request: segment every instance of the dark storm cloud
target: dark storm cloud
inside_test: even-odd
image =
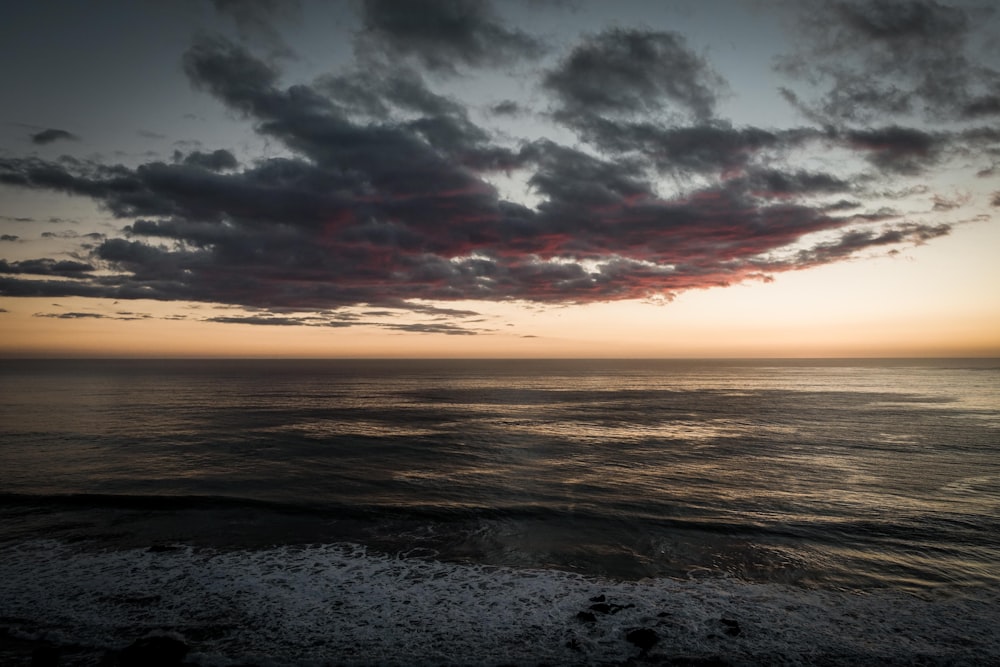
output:
[[[360,121],[370,119],[405,130],[416,138],[424,140],[438,151],[470,168],[481,171],[505,170],[518,165],[514,152],[491,144],[489,134],[469,120],[467,110],[453,100],[430,91],[420,74],[408,68],[396,68],[392,70],[370,70],[337,77],[326,77],[319,85],[331,98],[345,117]]]
[[[0,160],[0,181],[32,188],[43,188],[92,197],[100,201],[116,216],[178,216],[185,221],[219,221],[225,214],[250,219],[278,221],[290,215],[298,220],[323,221],[331,211],[339,210],[340,198],[336,195],[316,191],[319,183],[330,184],[321,171],[300,161],[277,159],[263,162],[252,169],[228,177],[186,164],[147,163],[133,170],[119,166],[80,170],[71,170],[60,164],[35,160]]]
[[[856,209],[862,206],[861,202],[848,200],[840,200],[832,204],[826,206],[822,209],[827,212],[832,212]]]
[[[924,131],[896,126],[875,129],[855,130],[844,133],[841,138],[851,146],[864,152],[871,163],[884,170],[904,174],[917,174],[938,160],[942,147],[942,139]]]
[[[659,171],[676,173],[697,172],[716,172],[735,169],[743,166],[764,151],[774,149],[785,151],[807,141],[823,137],[821,131],[804,129],[798,130],[770,131],[754,127],[736,128],[721,122],[705,125],[681,126],[664,126],[647,122],[614,121],[596,117],[574,119],[574,125],[584,139],[606,152],[625,154],[631,153],[650,161]]]
[[[806,103],[792,94],[790,100],[812,116],[833,121],[866,122],[886,114],[910,114],[936,119],[985,117],[1000,113],[1000,72],[985,65],[983,54],[976,49],[994,9],[951,6],[928,0],[849,1],[796,3],[805,51],[782,60],[780,70],[820,86],[818,97]]]
[[[194,85],[201,86],[236,109],[252,116],[265,110],[260,106],[266,103],[288,102],[284,100],[272,100],[271,92],[278,79],[278,72],[271,66],[253,57],[246,50],[219,36],[201,35],[184,55],[183,64],[186,73]],[[306,103],[306,99],[298,99],[298,104]],[[324,103],[314,97],[313,102]],[[289,91],[289,96],[294,95],[294,91]]]
[[[871,212],[842,196],[864,197],[873,178],[786,167],[781,159],[797,149],[836,146],[879,168],[879,183],[923,170],[962,145],[995,141],[986,130],[965,134],[932,133],[896,125],[873,128],[737,128],[714,116],[718,79],[674,34],[617,30],[588,38],[544,79],[563,119],[589,145],[575,148],[544,139],[505,144],[477,124],[463,104],[435,92],[414,68],[376,66],[328,75],[312,85],[282,86],[279,70],[220,37],[201,37],[184,56],[183,67],[191,81],[250,122],[259,135],[286,148],[289,155],[241,165],[225,150],[177,153],[172,163],[152,161],[132,167],[80,160],[48,161],[37,158],[0,158],[0,182],[17,187],[50,190],[91,198],[124,222],[123,238],[101,238],[76,260],[25,260],[0,264],[0,296],[81,296],[215,302],[268,312],[218,318],[212,321],[270,326],[379,326],[401,331],[468,335],[476,330],[436,320],[477,316],[475,312],[414,302],[471,299],[567,303],[640,298],[732,283],[844,259],[864,250],[925,242],[951,228],[900,222],[890,211]],[[407,325],[293,313],[360,305],[386,311],[404,309],[436,321]],[[503,199],[488,177],[518,170],[539,201],[533,208]],[[496,20],[478,3],[437,3],[429,12],[471,11],[459,33],[482,34]],[[664,172],[702,179],[668,196],[655,183]],[[370,3],[366,11],[395,26],[386,16],[412,15],[414,5]],[[466,49],[454,62],[469,65],[486,61],[457,36],[447,49]],[[662,124],[653,117],[680,109],[693,125]],[[604,99],[585,81],[589,71],[616,97]],[[399,26],[399,34],[381,38],[413,45],[423,43]]]
[[[613,205],[630,198],[648,198],[653,196],[650,184],[643,179],[640,166],[623,161],[612,161],[599,159],[577,150],[561,146],[547,140],[535,142],[526,146],[520,154],[535,164],[536,169],[528,183],[548,199],[547,207],[567,206],[571,207]]]
[[[31,139],[34,144],[41,145],[46,145],[61,140],[70,140],[74,141],[79,140],[79,137],[65,130],[49,128],[31,135]]]
[[[491,106],[490,109],[491,113],[500,116],[516,116],[523,112],[523,107],[513,100],[505,100]]]
[[[195,84],[205,87],[231,107],[257,119],[259,131],[283,141],[288,147],[307,156],[321,168],[327,168],[328,187],[335,189],[339,185],[349,190],[370,186],[409,190],[439,187],[449,190],[478,187],[459,165],[446,161],[437,149],[475,166],[503,167],[507,153],[485,145],[487,134],[469,122],[463,111],[456,110],[454,104],[425,90],[420,81],[411,81],[386,96],[388,101],[426,114],[405,126],[395,123],[354,122],[340,105],[313,88],[299,85],[283,91],[275,89],[276,72],[235,45],[219,40],[206,39],[199,42],[185,57],[185,68]],[[350,163],[357,171],[344,168]]]
[[[90,264],[69,260],[56,260],[47,258],[9,262],[0,258],[0,273],[45,275],[71,277],[79,277],[83,274],[93,271],[95,267]]]
[[[395,56],[412,56],[429,70],[446,73],[455,73],[460,65],[472,67],[495,66],[510,63],[522,58],[540,55],[544,50],[542,43],[536,38],[516,29],[506,27],[486,0],[362,0],[363,32],[361,36],[368,47],[383,48]]]
[[[998,91],[983,95],[967,101],[962,110],[964,116],[971,118],[976,118],[982,116],[1000,116],[1000,82],[996,86]]]
[[[421,75],[414,69],[396,65],[391,68],[381,68],[371,65],[364,70],[322,77],[318,83],[318,88],[336,102],[342,112],[348,115],[367,116],[384,121],[398,110],[420,113],[434,116],[443,115],[466,117],[466,110],[455,101],[431,91]]]
[[[690,50],[682,36],[676,33],[635,30],[613,29],[588,37],[572,51],[558,67],[547,74],[543,84],[557,96],[561,104],[560,115],[570,119],[608,114],[615,115],[654,114],[678,108],[697,120],[706,120],[713,115],[718,90],[724,85],[722,79],[712,71],[707,62]]]
[[[847,181],[829,174],[820,172],[808,172],[803,170],[791,171],[783,171],[767,168],[755,168],[747,171],[742,181],[749,192],[758,197],[771,198],[784,198],[805,195],[835,194],[850,191],[853,186]]]
[[[213,171],[222,171],[230,169],[234,169],[238,166],[238,162],[231,152],[223,149],[219,149],[209,153],[198,151],[194,151],[186,155],[175,151],[175,161],[181,161],[185,164],[204,168]]]

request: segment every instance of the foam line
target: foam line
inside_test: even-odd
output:
[[[731,579],[614,581],[557,571],[512,569],[394,557],[345,543],[229,552],[199,549],[90,551],[56,541],[34,541],[0,548],[0,615],[13,631],[63,641],[118,649],[150,631],[176,631],[188,638],[199,664],[225,665],[241,661],[290,664],[322,663],[400,665],[427,664],[566,664],[621,663],[641,654],[625,637],[635,628],[652,628],[661,639],[648,653],[649,658],[717,656],[735,662],[775,662],[806,665],[817,660],[844,664],[900,658],[934,663],[967,660],[982,663],[1000,659],[1000,635],[994,632],[1000,613],[995,591],[973,598],[922,599],[893,592],[855,593],[801,589],[775,584],[751,584]]]

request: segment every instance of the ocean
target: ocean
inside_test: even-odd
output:
[[[145,636],[170,636],[184,642],[189,663],[203,665],[615,665],[620,664],[981,665],[1000,661],[1000,360],[7,360],[0,364],[0,633],[13,640],[53,646],[72,662],[111,655]]]

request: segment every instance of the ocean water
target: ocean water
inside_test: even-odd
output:
[[[198,664],[363,664],[398,665],[698,663],[746,664],[987,664],[1000,659],[1000,360],[655,361],[10,361],[0,365],[0,625],[11,635],[114,650],[152,631],[182,634]],[[626,638],[636,628],[652,629],[660,641],[644,651]]]

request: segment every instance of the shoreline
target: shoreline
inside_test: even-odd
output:
[[[831,667],[870,666],[890,667],[917,664],[927,667],[983,664],[996,656],[988,656],[975,652],[940,655],[919,652],[890,655],[875,653],[865,655],[854,652],[766,653],[758,654],[726,651],[698,653],[672,652],[661,648],[659,637],[649,643],[651,629],[638,629],[623,633],[622,641],[633,644],[631,655],[620,660],[592,660],[582,653],[564,661],[554,661],[541,654],[538,660],[515,661],[499,658],[484,663],[476,655],[468,658],[455,654],[448,660],[412,660],[406,654],[369,656],[356,653],[316,653],[307,658],[292,658],[282,655],[252,656],[242,653],[228,655],[210,651],[202,653],[200,642],[191,641],[176,632],[152,632],[119,647],[97,646],[20,636],[0,623],[0,663],[7,667],[189,667],[213,666],[240,667],[315,667],[319,665],[340,665],[346,667],[369,665],[437,665],[442,666],[489,665],[495,667],[514,667],[522,665],[576,666],[597,665],[608,667],[631,665],[665,665],[695,667],[750,667],[776,664]],[[738,624],[720,624],[721,633],[738,628]]]
[[[976,598],[923,599],[893,591],[850,592],[798,588],[782,584],[754,584],[732,579],[616,581],[564,572],[477,566],[395,557],[340,545],[233,552],[153,548],[84,553],[50,542],[0,546],[0,652],[5,664],[125,667],[121,651],[148,636],[166,636],[182,642],[190,664],[218,667],[241,665],[564,665],[672,664],[677,665],[961,665],[1000,660],[1000,639],[992,630],[1000,620],[997,596],[985,590]]]

